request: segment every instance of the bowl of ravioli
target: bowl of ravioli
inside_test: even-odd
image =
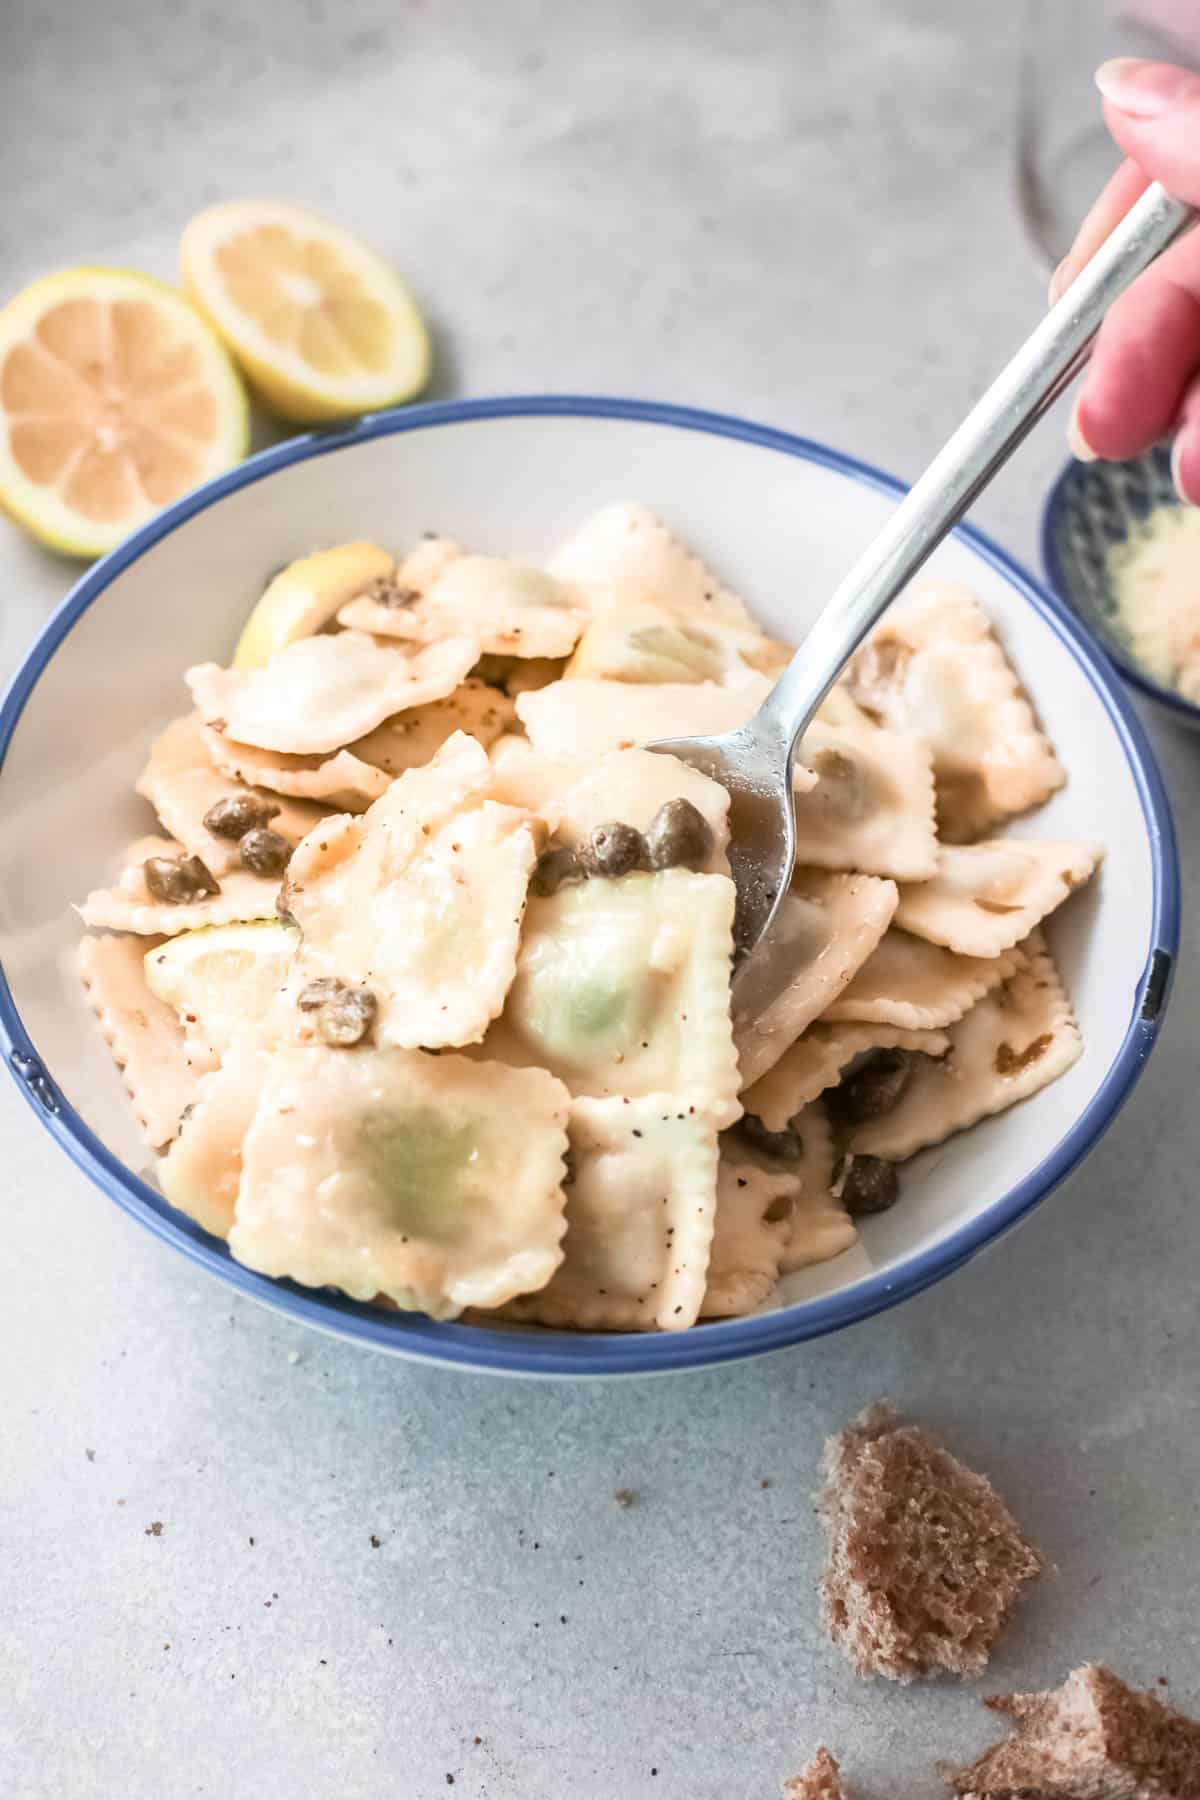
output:
[[[796,779],[799,864],[778,940],[734,977],[726,794],[708,778],[644,747],[651,739],[731,728],[754,712],[849,560],[901,491],[881,472],[813,443],[731,418],[619,400],[544,397],[411,408],[268,450],[160,515],[80,580],[30,651],[0,709],[0,791],[7,853],[0,868],[0,1027],[8,1063],[42,1124],[104,1192],[160,1238],[238,1291],[333,1333],[395,1353],[483,1371],[593,1376],[686,1369],[771,1350],[842,1327],[906,1298],[957,1267],[1031,1211],[1098,1141],[1154,1046],[1178,941],[1178,875],[1169,811],[1152,754],[1109,666],[1066,611],[984,536],[960,528],[866,642],[807,734]]]

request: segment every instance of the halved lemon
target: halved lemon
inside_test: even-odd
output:
[[[425,325],[404,283],[379,255],[334,223],[289,202],[245,201],[218,204],[196,215],[186,227],[180,248],[184,287],[226,343],[266,405],[287,420],[312,424],[359,414],[410,399],[428,380],[430,353]]]
[[[241,461],[248,442],[248,408],[243,384],[217,338],[181,295],[148,275],[119,269],[80,267],[35,280],[0,312],[0,504],[38,538],[66,554],[91,557],[103,553],[155,512],[197,484]]]

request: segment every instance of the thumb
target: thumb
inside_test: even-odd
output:
[[[1173,64],[1120,58],[1104,63],[1097,71],[1095,81],[1104,99],[1106,122],[1115,140],[1146,174],[1160,181],[1176,197],[1200,206],[1200,75]]]

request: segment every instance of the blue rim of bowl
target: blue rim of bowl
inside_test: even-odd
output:
[[[1074,588],[1062,564],[1056,541],[1059,517],[1066,503],[1068,491],[1080,477],[1080,469],[1092,467],[1070,459],[1064,466],[1049,491],[1042,513],[1040,539],[1042,565],[1053,596],[1060,600],[1080,626],[1099,647],[1127,683],[1147,699],[1170,712],[1193,728],[1200,728],[1200,705],[1190,701],[1177,691],[1159,683],[1136,664],[1100,625],[1094,623],[1073,601]]]
[[[1156,1039],[1178,950],[1180,910],[1178,855],[1169,803],[1152,751],[1131,705],[1073,614],[996,544],[971,526],[959,526],[956,534],[1024,596],[1075,658],[1100,698],[1122,745],[1138,792],[1151,847],[1153,892],[1151,952],[1136,989],[1129,1030],[1098,1091],[1056,1148],[984,1214],[890,1272],[866,1278],[843,1290],[764,1314],[671,1333],[614,1334],[500,1330],[374,1310],[336,1294],[265,1277],[233,1261],[226,1246],[186,1220],[108,1150],[55,1086],[23,1024],[0,965],[0,1047],[10,1070],[44,1127],[97,1186],[146,1228],[242,1294],[342,1338],[436,1364],[494,1373],[593,1377],[672,1372],[766,1353],[846,1327],[915,1295],[963,1265],[1043,1201],[1097,1143],[1134,1087]],[[600,396],[536,395],[420,405],[370,416],[349,427],[307,434],[270,448],[195,490],[140,528],[77,581],[38,636],[0,701],[0,770],[28,698],[51,658],[82,615],[120,574],[160,539],[226,495],[291,465],[385,435],[480,420],[532,416],[627,420],[730,438],[796,457],[899,499],[905,485],[874,466],[816,442],[731,416],[669,404]]]

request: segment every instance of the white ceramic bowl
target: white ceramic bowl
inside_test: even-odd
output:
[[[779,637],[798,638],[864,540],[884,520],[898,489],[876,471],[815,445],[736,420],[660,406],[551,397],[414,408],[284,444],[201,489],[156,519],[81,579],[34,646],[0,707],[0,802],[4,823],[0,886],[0,1032],[5,1056],[41,1122],[96,1184],[157,1235],[240,1291],[340,1335],[404,1354],[490,1371],[587,1375],[673,1370],[761,1352],[832,1330],[901,1300],[959,1265],[1027,1212],[1092,1148],[1123,1102],[1154,1043],[1178,939],[1178,877],[1169,811],[1151,752],[1111,670],[1072,618],[998,548],[963,530],[937,554],[936,570],[971,583],[999,628],[1071,776],[1065,791],[1020,829],[1038,836],[1103,838],[1114,850],[1100,878],[1052,921],[1049,937],[1081,1021],[1086,1052],[1067,1077],[1016,1109],[925,1155],[906,1172],[900,1204],[866,1225],[853,1252],[789,1278],[770,1311],[677,1334],[585,1335],[436,1323],[256,1275],[159,1197],[118,1078],[84,1003],[72,963],[80,928],[70,905],[113,869],[122,846],[149,825],[132,787],[152,735],[187,703],[180,674],[190,662],[228,657],[245,616],[271,571],[317,544],[366,536],[396,547],[433,528],[485,550],[543,553],[592,509],[624,497],[647,502],[705,554]]]

